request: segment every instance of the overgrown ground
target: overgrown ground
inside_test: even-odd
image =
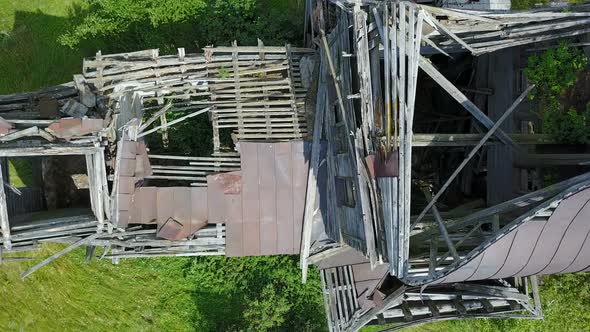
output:
[[[274,257],[241,259],[213,258],[170,258],[124,261],[117,267],[106,261],[84,264],[84,250],[73,252],[37,272],[23,283],[17,278],[21,271],[60,248],[53,244],[34,254],[32,261],[6,263],[0,267],[0,331],[266,331],[325,331],[325,321],[317,273],[312,273],[305,287],[299,283],[300,274],[295,257]],[[184,46],[190,51],[211,43],[226,44],[235,38],[242,44],[254,44],[258,35],[268,44],[282,44],[287,40],[295,43],[300,38],[303,1],[281,0],[166,1],[162,0],[38,0],[22,1],[0,0],[0,94],[31,90],[71,80],[72,75],[81,71],[81,57],[92,55],[99,48],[105,53],[159,47],[163,53]],[[516,321],[474,321],[433,324],[413,329],[421,331],[586,331],[590,325],[590,277],[586,275],[549,278],[542,290],[547,319],[542,322]],[[24,186],[30,167],[13,162],[11,173],[20,176]],[[183,147],[197,142],[196,135],[180,136],[177,146]],[[72,24],[79,24],[77,29],[72,29]]]

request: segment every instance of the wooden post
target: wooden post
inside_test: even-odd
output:
[[[457,176],[477,152],[493,134],[497,131],[500,126],[517,107],[520,103],[528,94],[534,87],[534,85],[531,85],[519,96],[511,106],[500,118],[492,127],[480,141],[471,151],[468,156],[464,159],[457,169],[456,169],[430,202],[427,205],[417,218],[414,224],[418,223],[436,202]]]
[[[12,248],[9,221],[7,209],[7,203],[6,196],[4,188],[4,183],[2,166],[0,162],[0,227],[2,232],[4,247],[5,249],[9,250]]]
[[[41,262],[37,264],[31,268],[25,271],[20,275],[20,279],[23,280],[28,276],[41,268],[46,265],[52,262],[62,256],[78,248],[89,243],[93,240],[97,238],[103,234],[101,233],[96,233],[89,236],[78,241],[64,249],[47,258]]]
[[[440,73],[430,62],[430,61],[421,56],[419,62],[419,67],[423,70],[458,102],[481,123],[489,130],[493,127],[494,122],[488,117],[457,88]],[[496,135],[500,140],[506,144],[515,145],[513,141],[501,129],[498,130]]]

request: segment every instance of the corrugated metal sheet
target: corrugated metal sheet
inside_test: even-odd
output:
[[[304,141],[270,143],[240,142],[241,168],[241,191],[240,195],[221,193],[223,178],[208,176],[208,188],[210,197],[210,219],[224,220],[226,224],[226,256],[249,256],[287,254],[295,254],[299,252],[305,201],[308,166]]]
[[[479,253],[470,258],[460,266],[446,272],[441,276],[428,282],[439,284],[452,282],[506,278],[514,276],[525,276],[545,274],[567,273],[585,271],[590,270],[590,221],[590,189],[584,189],[562,200],[550,217],[544,219],[538,216],[529,219],[507,233]]]

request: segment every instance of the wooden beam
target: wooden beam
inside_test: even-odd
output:
[[[482,124],[489,130],[494,126],[494,122],[486,115],[454,85],[431,64],[429,60],[421,56],[419,63],[420,68],[424,71],[437,83],[446,91]],[[496,135],[500,140],[506,144],[515,145],[513,141],[499,128]]]
[[[10,250],[12,246],[11,245],[11,238],[9,222],[7,207],[7,203],[6,196],[4,188],[4,183],[2,165],[0,162],[0,226],[2,233],[3,241],[5,249]]]
[[[451,147],[474,146],[483,138],[485,134],[441,134],[437,133],[433,134],[427,133],[418,133],[413,135],[412,146],[417,147]],[[545,134],[508,134],[509,137],[516,143],[520,145],[540,145],[559,144],[552,138]],[[493,137],[484,144],[488,145],[503,144]]]
[[[477,53],[475,49],[470,46],[464,41],[448,29],[435,18],[427,11],[425,11],[426,15],[425,14],[425,19],[431,26],[442,34],[446,36],[455,41],[473,54]]]
[[[532,293],[535,307],[536,315],[542,317],[543,315],[541,302],[539,292],[538,275],[534,275],[529,277],[532,289]]]
[[[522,101],[535,86],[531,85],[520,95],[510,107],[492,127],[480,141],[471,151],[469,154],[447,180],[434,197],[427,205],[423,211],[419,215],[414,223],[414,224],[420,221],[424,216],[436,202],[453,181],[478,151],[494,133],[498,130],[501,125],[514,111]]]
[[[438,225],[439,231],[445,241],[449,250],[455,261],[459,261],[459,256],[457,252],[453,243],[450,238],[447,230],[444,224],[444,222],[435,204],[432,204],[432,210],[433,214]],[[426,197],[427,201],[432,201],[432,195],[430,191],[426,188],[422,187],[423,192]]]
[[[140,126],[139,131],[140,132],[144,131],[146,128],[168,111],[172,107],[171,103],[165,105],[162,109],[153,114],[147,121]]]
[[[74,243],[66,248],[56,253],[37,264],[31,268],[25,271],[20,275],[20,279],[23,280],[31,274],[35,272],[44,266],[52,262],[62,256],[84,245],[89,243],[102,235],[102,233],[95,233]]]
[[[320,159],[321,140],[325,110],[328,106],[323,104],[326,99],[327,90],[325,78],[325,63],[320,64],[320,81],[318,87],[318,93],[317,97],[319,102],[316,110],[313,128],[313,136],[312,147],[308,177],[307,182],[307,188],[303,222],[302,237],[300,252],[300,263],[302,271],[302,282],[305,283],[307,279],[308,265],[308,260],[310,253],[313,220],[318,192],[317,181]],[[322,38],[324,45],[325,56],[327,61],[331,62],[328,43],[324,32],[322,30]],[[336,79],[334,77],[334,83],[339,93]]]
[[[202,109],[192,113],[190,113],[184,116],[169,122],[165,124],[161,124],[160,126],[156,127],[144,132],[140,133],[137,138],[140,138],[152,133],[160,129],[169,127],[185,120],[210,111],[215,107],[211,106],[204,109]]]

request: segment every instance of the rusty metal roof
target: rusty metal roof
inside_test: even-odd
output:
[[[226,188],[235,188],[236,177],[229,181],[226,177],[208,176],[209,206],[210,222],[226,222],[226,256],[249,256],[287,254],[295,254],[299,252],[306,191],[308,165],[305,154],[305,145],[303,141],[291,141],[271,143],[240,142],[241,168],[241,192],[223,189]]]
[[[549,217],[544,217],[536,215],[510,230],[497,240],[493,239],[483,244],[484,249],[458,266],[446,271],[429,282],[436,284],[463,281],[508,278],[508,277],[580,272],[590,270],[590,209],[590,189],[583,189],[563,199]]]

